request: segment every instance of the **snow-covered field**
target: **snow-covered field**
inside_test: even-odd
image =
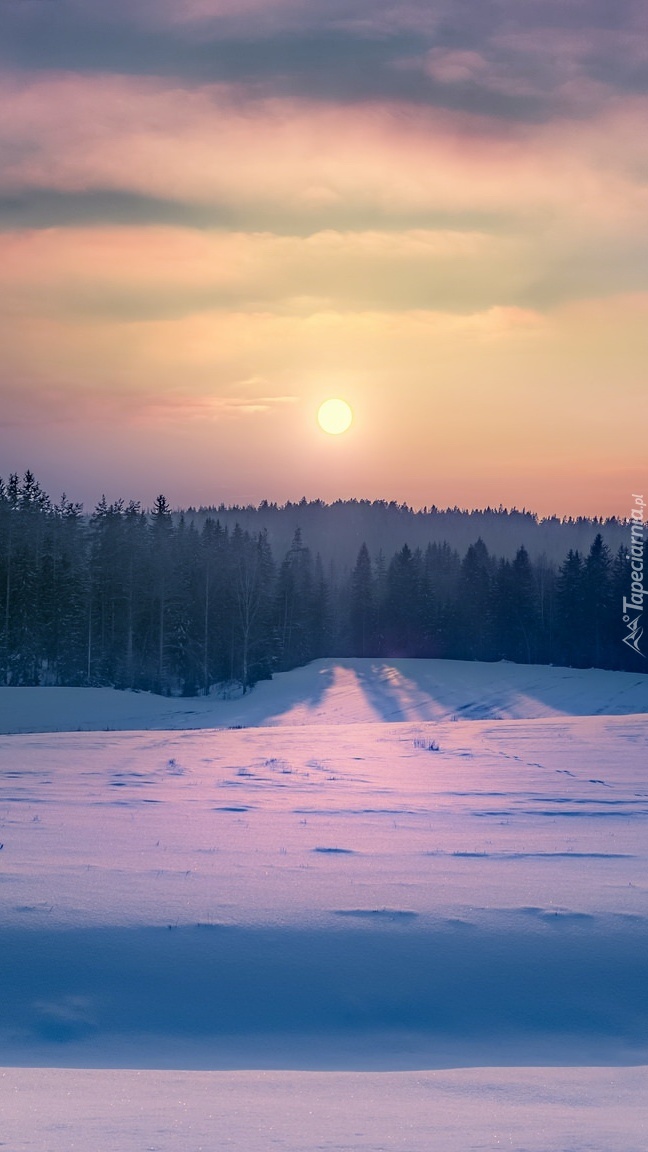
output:
[[[534,719],[559,715],[625,714],[648,713],[648,676],[628,673],[513,664],[409,659],[388,661],[327,659],[275,676],[271,682],[259,682],[251,693],[237,699],[223,700],[215,696],[184,699],[106,689],[50,688],[0,688],[0,733],[114,730],[157,730],[200,729],[234,725],[255,726],[368,723],[452,719]]]
[[[0,1065],[0,1148],[33,1152],[258,1151],[451,1152],[503,1147],[528,1152],[646,1152],[648,1041],[648,677],[561,669],[431,662],[318,662],[230,702],[168,700],[104,690],[0,689],[4,729],[37,728],[42,734],[0,736]]]
[[[237,1073],[16,1069],[0,1070],[2,1138],[12,1152],[313,1152],[539,1152],[645,1152],[648,1141],[644,1118],[648,1079],[645,1068],[472,1068],[447,1071],[412,1073],[269,1072]]]

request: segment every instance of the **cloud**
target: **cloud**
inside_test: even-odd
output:
[[[243,232],[199,232],[189,229],[153,228],[54,229],[0,236],[0,304],[6,314],[76,319],[103,318],[127,322],[188,316],[207,312],[274,313],[304,318],[324,312],[430,310],[465,315],[496,307],[549,309],[561,301],[648,290],[648,238],[631,237],[622,242],[617,235],[592,241],[588,234],[496,235],[474,231],[430,230],[341,232],[328,230],[305,237]]]
[[[65,227],[79,228],[89,225],[175,225],[199,228],[230,227],[240,221],[230,205],[214,203],[204,206],[113,188],[93,188],[82,190],[30,187],[11,188],[0,195],[0,231]]]
[[[547,214],[596,227],[613,216],[620,227],[641,230],[645,224],[648,147],[642,128],[647,108],[642,99],[626,98],[592,120],[484,132],[481,121],[420,108],[405,111],[386,106],[344,108],[287,100],[244,99],[237,87],[209,86],[192,90],[169,88],[159,81],[116,77],[53,76],[29,78],[12,75],[0,89],[0,217],[9,225],[55,224],[80,212],[80,220],[128,220],[305,233],[333,226],[341,229],[447,227],[454,220],[468,228],[516,229]]]
[[[353,401],[365,439],[345,476],[351,492],[397,482],[404,495],[427,502],[432,467],[459,499],[465,477],[534,471],[541,488],[550,473],[561,492],[580,468],[589,500],[614,500],[597,476],[626,474],[627,406],[642,396],[648,269],[648,80],[645,0],[294,0],[49,0],[38,3],[2,3],[0,59],[0,410],[6,426],[0,444],[11,467],[24,467],[30,452],[112,476],[116,457],[145,478],[160,460],[201,489],[206,477],[229,475],[234,495],[254,483],[258,496],[273,494],[272,474],[308,476],[311,492],[342,481],[305,432],[304,414],[333,389]]]
[[[270,413],[294,405],[298,395],[273,392],[271,382],[257,377],[239,381],[218,355],[207,355],[209,371],[191,373],[190,383],[184,386],[161,372],[156,358],[146,347],[145,331],[135,332],[128,341],[131,351],[137,348],[141,363],[140,371],[133,372],[112,341],[120,334],[118,325],[88,325],[83,334],[66,323],[32,318],[20,318],[11,332],[0,322],[5,352],[0,377],[0,429],[73,429],[90,425],[100,428],[105,423],[118,426],[120,422],[146,427],[161,422],[180,422],[187,427],[196,422],[218,422]],[[190,367],[189,359],[180,355],[186,373]],[[94,354],[101,349],[103,364],[96,362]],[[53,368],[51,356],[57,359]]]
[[[515,300],[528,283],[519,241],[498,240],[481,233],[431,231],[342,233],[333,231],[318,233],[306,238],[244,233],[199,233],[187,230],[150,228],[61,231],[52,230],[0,237],[0,299],[6,310],[33,311],[44,315],[101,316],[128,319],[188,315],[213,309],[255,312],[264,309],[304,315],[325,309],[435,308],[457,312],[473,312],[483,307]],[[496,281],[493,276],[493,261],[500,264]]]
[[[240,5],[194,0],[133,5],[120,0],[108,5],[101,0],[51,0],[47,3],[3,5],[3,34],[0,59],[8,68],[166,77],[189,86],[210,83],[238,84],[265,98],[307,99],[342,104],[370,101],[420,105],[523,123],[543,123],[569,114],[592,115],[614,94],[648,92],[648,72],[641,46],[648,24],[641,0],[617,0],[613,11],[605,0],[587,0],[520,3],[514,0],[440,0],[401,4],[364,0],[351,6],[336,1],[246,0]]]
[[[87,226],[172,226],[197,230],[218,230],[268,232],[278,235],[307,236],[318,230],[359,231],[370,229],[429,229],[497,232],[510,230],[511,222],[506,213],[495,210],[438,208],[421,204],[418,208],[386,203],[351,202],[313,190],[304,196],[302,203],[255,201],[213,198],[206,203],[190,199],[173,199],[115,188],[89,188],[81,190],[18,186],[0,193],[0,232],[58,228],[83,228]]]

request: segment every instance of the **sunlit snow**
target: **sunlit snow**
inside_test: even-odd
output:
[[[321,661],[229,701],[162,700],[146,695],[82,689],[0,689],[3,728],[60,728],[68,731],[0,736],[1,928],[0,1139],[12,1152],[237,1150],[450,1152],[505,1147],[525,1152],[635,1152],[648,1146],[643,1120],[648,1064],[648,677],[564,669],[430,662]]]

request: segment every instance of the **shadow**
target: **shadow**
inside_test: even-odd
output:
[[[272,726],[280,722],[295,707],[315,711],[323,705],[327,694],[334,684],[336,668],[343,662],[332,660],[318,660],[299,668],[293,669],[288,672],[275,674],[272,680],[259,682],[246,696],[237,701],[238,707],[232,708],[228,721],[231,726]]]
[[[554,916],[533,928],[526,921],[539,918],[535,909],[508,910],[462,928],[448,921],[427,923],[402,913],[337,909],[329,926],[310,928],[187,926],[176,928],[130,928],[62,929],[39,933],[37,948],[31,932],[6,931],[0,961],[0,977],[4,998],[0,1059],[10,1064],[6,1037],[22,1037],[22,1064],[30,1064],[30,1051],[44,1044],[59,1052],[74,1044],[87,1044],[98,1064],[109,1058],[116,1040],[139,1043],[145,1037],[157,1060],[174,1052],[177,1040],[195,1038],[226,1048],[239,1037],[311,1036],[315,1045],[332,1033],[365,1036],[368,1057],[371,1031],[410,1030],[430,1037],[444,1035],[464,1044],[467,1059],[476,1040],[489,1044],[508,1035],[524,1038],[529,1046],[553,1036],[558,1050],[561,1036],[623,1040],[645,1046],[648,1042],[648,1002],[644,994],[648,972],[646,924],[618,916],[604,921]]]
[[[285,724],[335,724],[373,721],[406,722],[457,720],[503,720],[648,714],[648,674],[510,663],[404,658],[389,659],[327,658],[275,675],[271,681],[258,682],[250,692],[234,701],[199,698],[190,712],[177,698],[160,698],[108,689],[0,688],[0,731],[105,730],[105,716],[114,716],[113,730],[176,730],[273,726]],[[23,699],[22,711],[29,714],[29,724],[11,720],[12,701]],[[63,722],[58,700],[67,707],[68,723]],[[627,731],[627,740],[640,738]]]
[[[648,675],[592,669],[586,670],[537,665],[518,665],[505,661],[493,663],[427,659],[357,660],[339,661],[354,670],[359,688],[379,718],[390,722],[415,721],[518,719],[583,715],[633,715],[648,713]]]

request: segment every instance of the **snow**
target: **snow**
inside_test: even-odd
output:
[[[471,1069],[413,1074],[233,1072],[207,1073],[38,1069],[0,1071],[0,1114],[3,1140],[11,1152],[270,1152],[483,1152],[505,1148],[523,1152],[646,1152],[648,1132],[640,1111],[648,1091],[648,1071],[640,1068],[553,1068]]]
[[[433,660],[326,660],[274,676],[272,681],[258,683],[250,693],[228,701],[218,697],[168,698],[144,692],[125,692],[102,688],[38,688],[0,687],[0,733],[68,731],[200,729],[235,725],[256,726],[368,723],[451,719],[532,719],[564,715],[648,713],[648,675],[592,669],[585,670],[546,666]]]
[[[451,1152],[503,1147],[529,1152],[638,1152],[647,1145],[643,1116],[648,1074],[648,708],[647,677],[511,665],[319,662],[231,701],[181,701],[87,689],[1,689],[8,704],[5,725],[97,729],[0,736],[0,1065],[0,1142],[13,1152],[238,1150]]]

